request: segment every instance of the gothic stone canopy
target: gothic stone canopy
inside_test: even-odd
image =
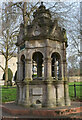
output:
[[[38,107],[49,107],[49,108],[57,106],[61,106],[70,105],[70,101],[68,92],[67,77],[67,71],[66,52],[66,39],[67,41],[66,33],[65,29],[60,29],[62,28],[58,26],[58,24],[57,20],[52,21],[51,14],[49,10],[45,8],[45,7],[42,3],[39,8],[33,13],[34,19],[31,24],[24,28],[24,24],[21,24],[20,26],[20,30],[17,43],[18,49],[18,56],[17,75],[17,96],[18,96],[17,100],[18,104],[22,104],[29,107],[35,106]]]
[[[65,32],[66,32],[64,28],[62,30],[62,28],[58,26],[58,21],[56,19],[53,21],[52,22],[51,14],[48,8],[47,10],[44,5],[43,6],[43,2],[40,6],[33,14],[34,19],[30,25],[27,25],[26,32],[27,30],[27,34],[25,36],[24,33],[24,27],[23,22],[20,26],[20,30],[18,38],[17,45],[19,45],[25,41],[32,40],[36,40],[47,39],[51,39],[51,40],[63,42],[66,41],[67,37],[65,36]]]

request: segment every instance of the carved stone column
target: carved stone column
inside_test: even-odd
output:
[[[38,77],[42,77],[42,63],[38,63],[37,66],[37,73]]]
[[[29,81],[32,80],[32,60],[30,59],[26,59],[25,62],[25,96],[24,105],[28,107],[30,106],[29,93]],[[23,97],[24,97],[24,96],[23,95]]]
[[[57,61],[55,61],[55,80],[57,80],[58,79],[57,74]]]
[[[18,82],[19,81],[22,80],[22,76],[23,75],[22,71],[23,73],[22,68],[22,63],[20,62],[16,63],[18,64],[17,77]]]
[[[64,79],[66,82],[67,78],[67,64],[65,60],[63,63],[63,67]]]
[[[46,102],[45,100],[46,104],[45,102],[46,106],[47,107],[51,108],[54,107],[54,103],[55,101],[54,100],[52,88],[52,82],[48,81],[46,81]]]
[[[24,105],[28,107],[30,107],[30,103],[29,94],[29,82],[27,82],[25,86],[26,88],[25,94],[25,98]]]
[[[23,87],[23,103],[25,100],[25,84]]]
[[[68,80],[67,79],[67,68],[66,55],[66,46],[64,42],[63,44],[63,69],[64,77],[64,81]]]
[[[61,77],[63,81],[64,79],[64,73],[63,62],[61,62]]]
[[[25,79],[28,80],[32,80],[32,60],[30,59],[26,59],[25,62]]]
[[[19,54],[20,48],[18,46],[18,51],[17,64],[17,81],[21,80],[19,78],[20,70],[19,72],[20,69],[19,60],[20,62],[19,58],[20,60]]]
[[[19,87],[17,83],[17,92],[16,99],[16,103],[18,103],[19,99]]]
[[[69,106],[70,104],[70,100],[69,96],[68,85],[67,81],[64,81],[64,95],[65,105]]]
[[[58,102],[58,85],[56,83],[55,87],[56,93],[56,105],[57,107],[59,103]]]
[[[61,67],[61,62],[59,62],[59,74],[58,79],[61,80],[62,80],[62,67],[61,69],[62,65]]]
[[[22,102],[22,87],[23,86],[19,85],[19,99],[18,103],[21,104]]]
[[[19,79],[19,65],[17,61],[17,82]]]
[[[44,59],[44,79],[47,80],[51,78],[51,59],[52,58],[48,57]]]

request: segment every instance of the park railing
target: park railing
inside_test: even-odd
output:
[[[81,96],[81,89],[82,89],[82,87],[81,88],[82,84],[81,85],[76,85],[77,84],[69,85],[69,89],[71,89],[70,91],[70,93],[69,93],[71,97],[76,98],[79,97],[82,98],[82,96]],[[70,87],[72,87],[72,89]],[[73,91],[73,94],[72,94]],[[77,88],[77,87],[79,87]],[[78,89],[78,88],[80,88]]]

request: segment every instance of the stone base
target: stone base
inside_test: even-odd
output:
[[[59,80],[55,81],[56,80],[52,81],[48,81],[48,80],[45,81],[41,80],[43,81],[39,80],[33,80],[35,81],[30,81],[27,85],[23,84],[20,85],[20,88],[22,88],[17,90],[19,90],[18,93],[19,94],[18,97],[18,104],[21,104],[28,107],[32,107],[31,106],[35,108],[42,108],[40,107],[52,108],[58,106],[68,106],[70,105],[70,101],[68,92],[66,91],[68,87],[67,83],[68,82]],[[23,101],[20,101],[20,97],[21,99]],[[27,101],[24,100],[28,99],[27,100]],[[27,94],[27,99],[26,97]]]
[[[71,105],[71,101],[70,98],[64,98],[65,100],[65,104],[66,106],[70,106]]]
[[[24,106],[28,108],[32,105],[31,104],[30,101],[25,101],[21,104]]]
[[[40,118],[47,118],[45,117],[50,118],[60,117],[60,118],[64,116],[65,118],[67,114],[68,115],[73,113],[76,114],[74,113],[78,113],[82,112],[82,108],[81,110],[82,107],[78,104],[77,103],[73,103],[73,105],[69,107],[68,106],[64,107],[66,106],[62,107],[58,107],[51,109],[47,108],[49,109],[46,108],[42,109],[44,108],[39,108],[35,109],[31,108],[33,109],[29,108],[26,108],[22,106],[17,105],[14,103],[5,103],[5,104],[1,106],[4,113],[5,112],[7,114],[17,116],[18,115],[19,117],[19,114],[21,119],[21,116],[27,116],[28,119],[28,117],[32,118],[30,117],[37,118],[35,117]],[[77,104],[77,106],[75,105]]]

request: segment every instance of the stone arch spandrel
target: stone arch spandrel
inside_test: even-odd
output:
[[[25,55],[23,53],[21,56],[21,60],[22,62],[24,58],[25,60]]]
[[[32,60],[32,57],[35,52],[40,52],[43,56],[44,59],[44,54],[42,50],[36,49],[31,49],[29,50],[28,51],[28,55],[27,53],[26,58],[28,58]]]
[[[51,59],[53,54],[57,55],[60,59],[61,61],[61,57],[60,53],[56,52],[53,52],[51,55]]]
[[[20,63],[21,61],[21,56],[24,55],[26,60],[26,55],[25,50],[23,53],[22,51],[19,55],[19,59],[18,57],[19,61]]]
[[[53,53],[58,53],[60,55],[61,61],[63,60],[61,51],[56,50],[52,50],[50,54],[50,58],[51,57]]]

